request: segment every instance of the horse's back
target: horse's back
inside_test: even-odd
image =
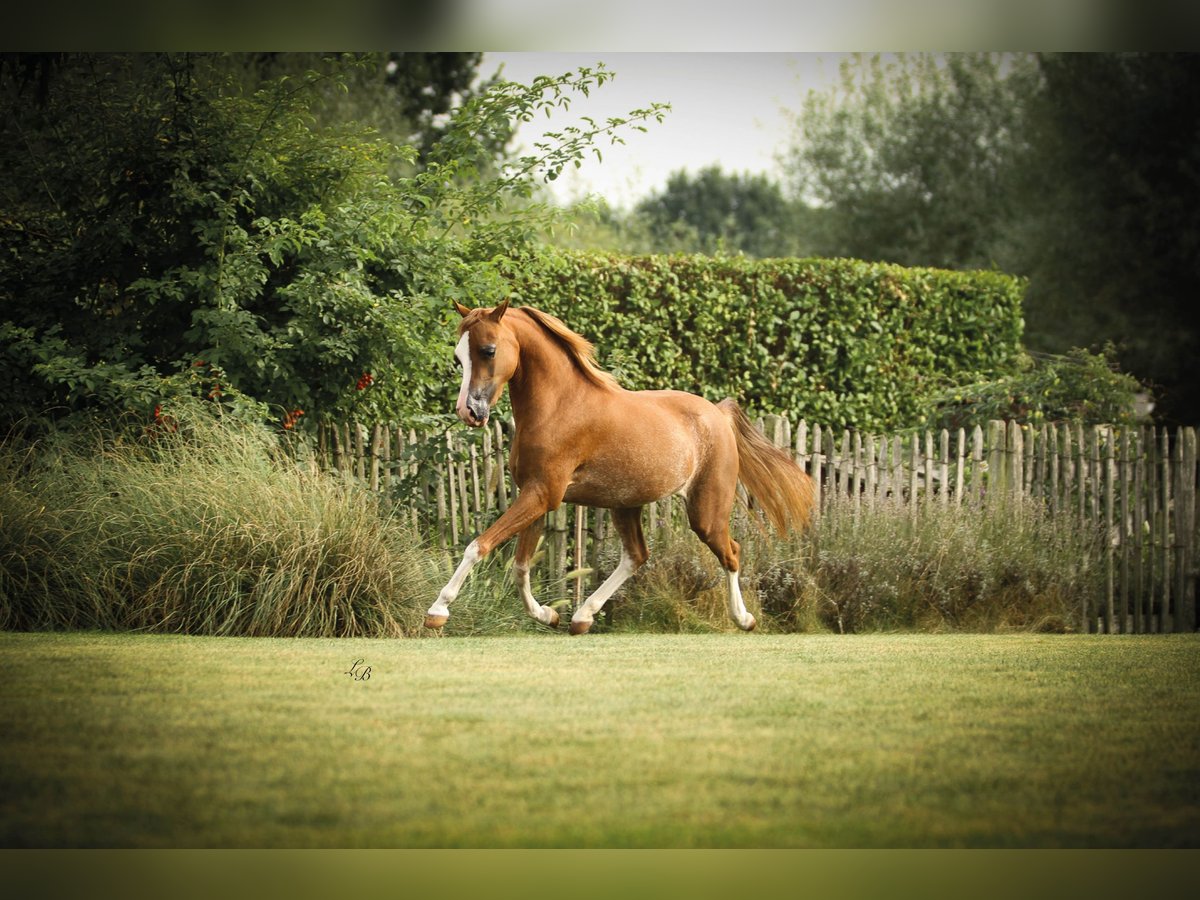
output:
[[[717,404],[697,395],[677,390],[656,390],[650,391],[630,392],[633,397],[641,399],[645,404],[665,411],[676,427],[690,429],[694,437],[701,440],[715,440],[723,442],[726,436],[732,436],[729,419]]]

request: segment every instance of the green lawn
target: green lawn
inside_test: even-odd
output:
[[[228,639],[133,635],[0,633],[0,846],[132,847],[1200,847],[1200,637],[996,636],[611,635],[397,640]],[[344,674],[358,658],[371,670],[365,681]]]

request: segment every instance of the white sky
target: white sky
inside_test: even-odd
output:
[[[778,177],[777,155],[790,143],[791,127],[783,110],[798,111],[809,88],[823,89],[837,82],[840,53],[713,53],[487,52],[478,71],[488,78],[502,65],[504,78],[526,84],[539,75],[559,75],[601,62],[617,76],[587,97],[577,96],[567,114],[522,125],[513,147],[528,150],[543,131],[579,123],[583,114],[599,121],[659,102],[672,104],[662,124],[650,122],[648,134],[630,130],[623,135],[626,145],[600,146],[603,162],[589,156],[579,170],[569,167],[549,188],[558,202],[569,202],[591,193],[602,195],[612,206],[626,208],[664,185],[668,176],[681,168],[693,173],[715,163],[728,173],[766,173]]]

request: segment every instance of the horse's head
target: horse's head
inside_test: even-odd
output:
[[[502,322],[509,305],[507,299],[495,308],[469,309],[456,302],[455,307],[463,318],[459,328],[459,340],[455,350],[455,357],[462,369],[463,379],[456,406],[456,413],[463,422],[472,427],[481,427],[487,422],[491,409],[501,397],[504,386],[517,370],[520,347],[512,330]]]

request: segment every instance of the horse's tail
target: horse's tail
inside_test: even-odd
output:
[[[738,477],[750,495],[757,501],[778,533],[782,536],[790,529],[801,530],[810,522],[814,500],[813,481],[788,454],[771,443],[752,423],[734,400],[726,398],[717,405],[729,418],[735,434],[739,463]]]

